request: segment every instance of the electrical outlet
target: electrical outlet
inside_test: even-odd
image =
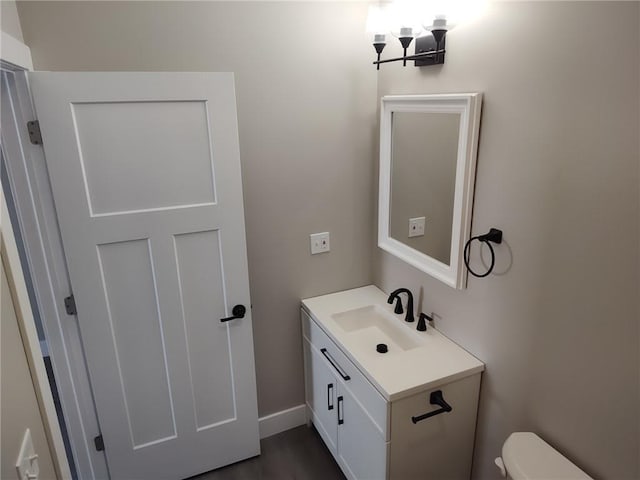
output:
[[[330,236],[329,232],[324,232],[320,233],[310,234],[310,241],[311,255],[316,254],[328,252],[330,251]]]
[[[425,229],[426,217],[417,217],[415,218],[409,218],[409,232],[408,237],[412,237],[423,236],[425,233]]]

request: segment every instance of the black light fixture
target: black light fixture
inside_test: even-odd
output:
[[[416,67],[445,64],[445,44],[447,32],[455,26],[471,22],[480,17],[488,4],[487,0],[381,0],[368,6],[367,31],[373,34],[373,44],[378,58],[373,63],[379,71],[381,64],[401,61],[405,67],[408,61],[413,61]],[[387,33],[398,38],[403,50],[402,57],[381,59],[381,55],[387,43]],[[416,48],[412,54],[407,54],[412,42]]]
[[[432,24],[424,27],[426,34],[417,37],[415,43],[415,53],[411,55],[407,55],[407,51],[415,36],[415,28],[408,26],[404,26],[400,27],[398,37],[403,49],[403,56],[399,57],[384,59],[380,58],[383,50],[386,45],[386,34],[378,32],[374,34],[374,38],[373,45],[377,54],[377,60],[373,62],[379,71],[380,64],[401,61],[405,67],[408,61],[414,61],[414,65],[418,67],[434,65],[444,64],[445,60],[445,44],[446,34],[448,30],[447,20],[444,15],[437,15],[433,20]]]
[[[374,40],[373,45],[377,53],[377,62],[373,62],[377,64],[377,70],[379,70],[380,58],[380,56],[383,50],[386,45],[385,36],[385,34],[375,34],[374,36]]]

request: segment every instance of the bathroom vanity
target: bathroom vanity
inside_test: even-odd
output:
[[[301,312],[304,348],[306,398],[308,421],[313,423],[348,479],[466,479],[470,478],[480,380],[484,364],[432,327],[423,332],[416,331],[416,323],[403,322],[404,315],[395,315],[385,293],[373,285],[303,300]]]

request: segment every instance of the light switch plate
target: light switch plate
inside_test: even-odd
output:
[[[409,232],[408,236],[411,237],[423,236],[425,233],[425,229],[426,217],[417,217],[415,218],[409,218]]]
[[[16,467],[19,480],[37,480],[39,477],[39,469],[38,456],[35,451],[30,432],[30,429],[26,429],[22,442],[19,454],[16,463]]]
[[[315,233],[310,235],[310,242],[311,254],[325,253],[330,251],[330,236],[329,232],[323,232],[321,233]]]

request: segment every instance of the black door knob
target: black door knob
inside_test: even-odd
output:
[[[240,305],[235,305],[232,310],[232,316],[230,317],[220,319],[221,322],[225,322],[230,321],[236,319],[244,318],[244,317],[246,313],[246,307],[243,305],[238,304]]]

